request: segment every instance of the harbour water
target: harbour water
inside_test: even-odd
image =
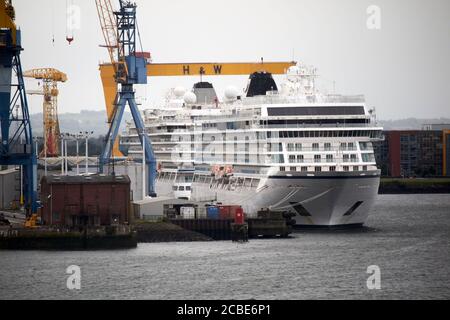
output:
[[[336,231],[298,231],[289,239],[253,240],[245,244],[221,242],[141,244],[135,250],[86,252],[0,252],[0,299],[437,299],[450,298],[450,195],[381,195],[377,200],[365,228],[358,230]],[[81,269],[81,290],[68,290],[66,284],[66,267],[77,264]],[[368,290],[366,283],[368,277],[367,268],[372,265],[379,266],[381,273],[381,290]]]

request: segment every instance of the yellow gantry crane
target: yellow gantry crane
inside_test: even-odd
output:
[[[100,64],[100,72],[103,88],[108,120],[110,125],[116,109],[118,95],[118,85],[128,76],[127,63],[121,58],[126,56],[123,47],[119,45],[120,34],[125,31],[117,29],[117,18],[112,6],[110,0],[95,0],[99,19],[102,31],[105,41],[105,46],[108,50],[111,63]],[[152,63],[148,52],[134,52],[135,57],[143,57],[147,59],[147,77],[170,76],[193,76],[197,75],[208,76],[239,75],[249,75],[255,72],[268,72],[274,74],[284,74],[288,68],[297,64],[295,61],[285,62],[241,62],[235,63],[231,62],[225,63]],[[112,154],[115,157],[124,157],[119,150],[119,144],[117,139],[114,143]],[[124,0],[119,0],[122,6]],[[130,4],[135,8],[136,4]]]
[[[43,109],[44,149],[40,155],[44,157],[58,157],[59,151],[59,137],[60,133],[58,115],[58,99],[59,91],[57,86],[58,82],[65,82],[68,80],[66,74],[56,69],[50,68],[43,68],[39,69],[35,69],[24,72],[24,77],[31,78],[43,81],[43,91],[29,91],[28,94],[38,94],[44,96]]]
[[[149,63],[147,66],[147,77],[178,76],[192,76],[201,75],[205,76],[244,75],[249,75],[255,72],[263,71],[275,74],[285,74],[288,68],[297,64],[296,62],[260,62],[234,63],[230,62],[226,63]],[[100,64],[100,74],[102,83],[107,114],[109,124],[114,114],[117,97],[118,88],[115,78],[115,68],[113,64]],[[113,153],[113,157],[124,157],[119,150],[119,140],[114,142]]]

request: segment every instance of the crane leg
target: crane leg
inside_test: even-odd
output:
[[[152,197],[156,197],[155,185],[157,169],[156,166],[156,161],[150,139],[147,134],[139,134],[141,145],[145,145],[145,151],[146,161],[148,168],[147,172],[148,176],[148,196]],[[133,96],[129,98],[128,102],[130,106],[130,108],[134,121],[136,128],[141,132],[145,132],[145,125],[143,121],[140,113],[136,104],[133,92]]]
[[[127,101],[126,96],[121,96],[115,112],[108,132],[106,138],[103,150],[99,160],[99,169],[102,174],[104,171],[104,166],[108,163],[111,156],[114,143],[117,137]]]

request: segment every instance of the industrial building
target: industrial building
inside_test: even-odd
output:
[[[55,225],[75,227],[78,226],[104,226],[124,224],[128,224],[131,218],[130,185],[130,180],[128,176],[87,175],[85,176],[63,176],[51,175],[43,178],[41,184],[42,220],[45,225]]]
[[[381,142],[374,144],[375,155],[383,176],[396,177],[436,177],[449,176],[448,167],[449,169],[449,141],[450,125],[426,125],[423,130],[393,130],[384,132],[385,140]]]
[[[161,219],[170,215],[170,213],[175,214],[176,208],[180,208],[184,205],[189,205],[189,201],[181,199],[175,199],[171,197],[160,196],[156,198],[148,198],[143,200],[137,201],[133,203],[135,218],[138,218],[146,220],[156,220]]]
[[[443,130],[443,175],[449,178],[450,174],[450,128],[449,130],[445,129],[447,130]]]
[[[10,169],[0,171],[0,210],[17,209],[20,205],[20,170],[17,170],[14,168]]]

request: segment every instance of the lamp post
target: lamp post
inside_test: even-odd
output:
[[[64,134],[60,134],[61,146],[61,152],[60,150],[61,156],[61,175],[64,175],[64,153],[65,155],[64,148],[64,139],[65,135]]]
[[[65,162],[64,160],[65,166],[65,174],[67,177],[68,173],[68,149],[67,145],[68,141],[70,138],[70,134],[66,134],[65,147]]]
[[[77,168],[76,171],[78,176],[79,174],[79,140],[81,137],[81,135],[74,135],[74,136],[76,140],[76,156]]]
[[[86,143],[85,158],[85,174],[89,174],[88,161],[89,160],[88,153],[88,145],[90,136],[91,136],[95,133],[92,131],[89,132],[87,131],[83,132],[80,132],[80,137],[84,138]]]
[[[38,148],[39,150],[38,145],[38,137],[34,137],[35,143],[35,150],[36,158],[40,157],[39,156],[39,153]]]

